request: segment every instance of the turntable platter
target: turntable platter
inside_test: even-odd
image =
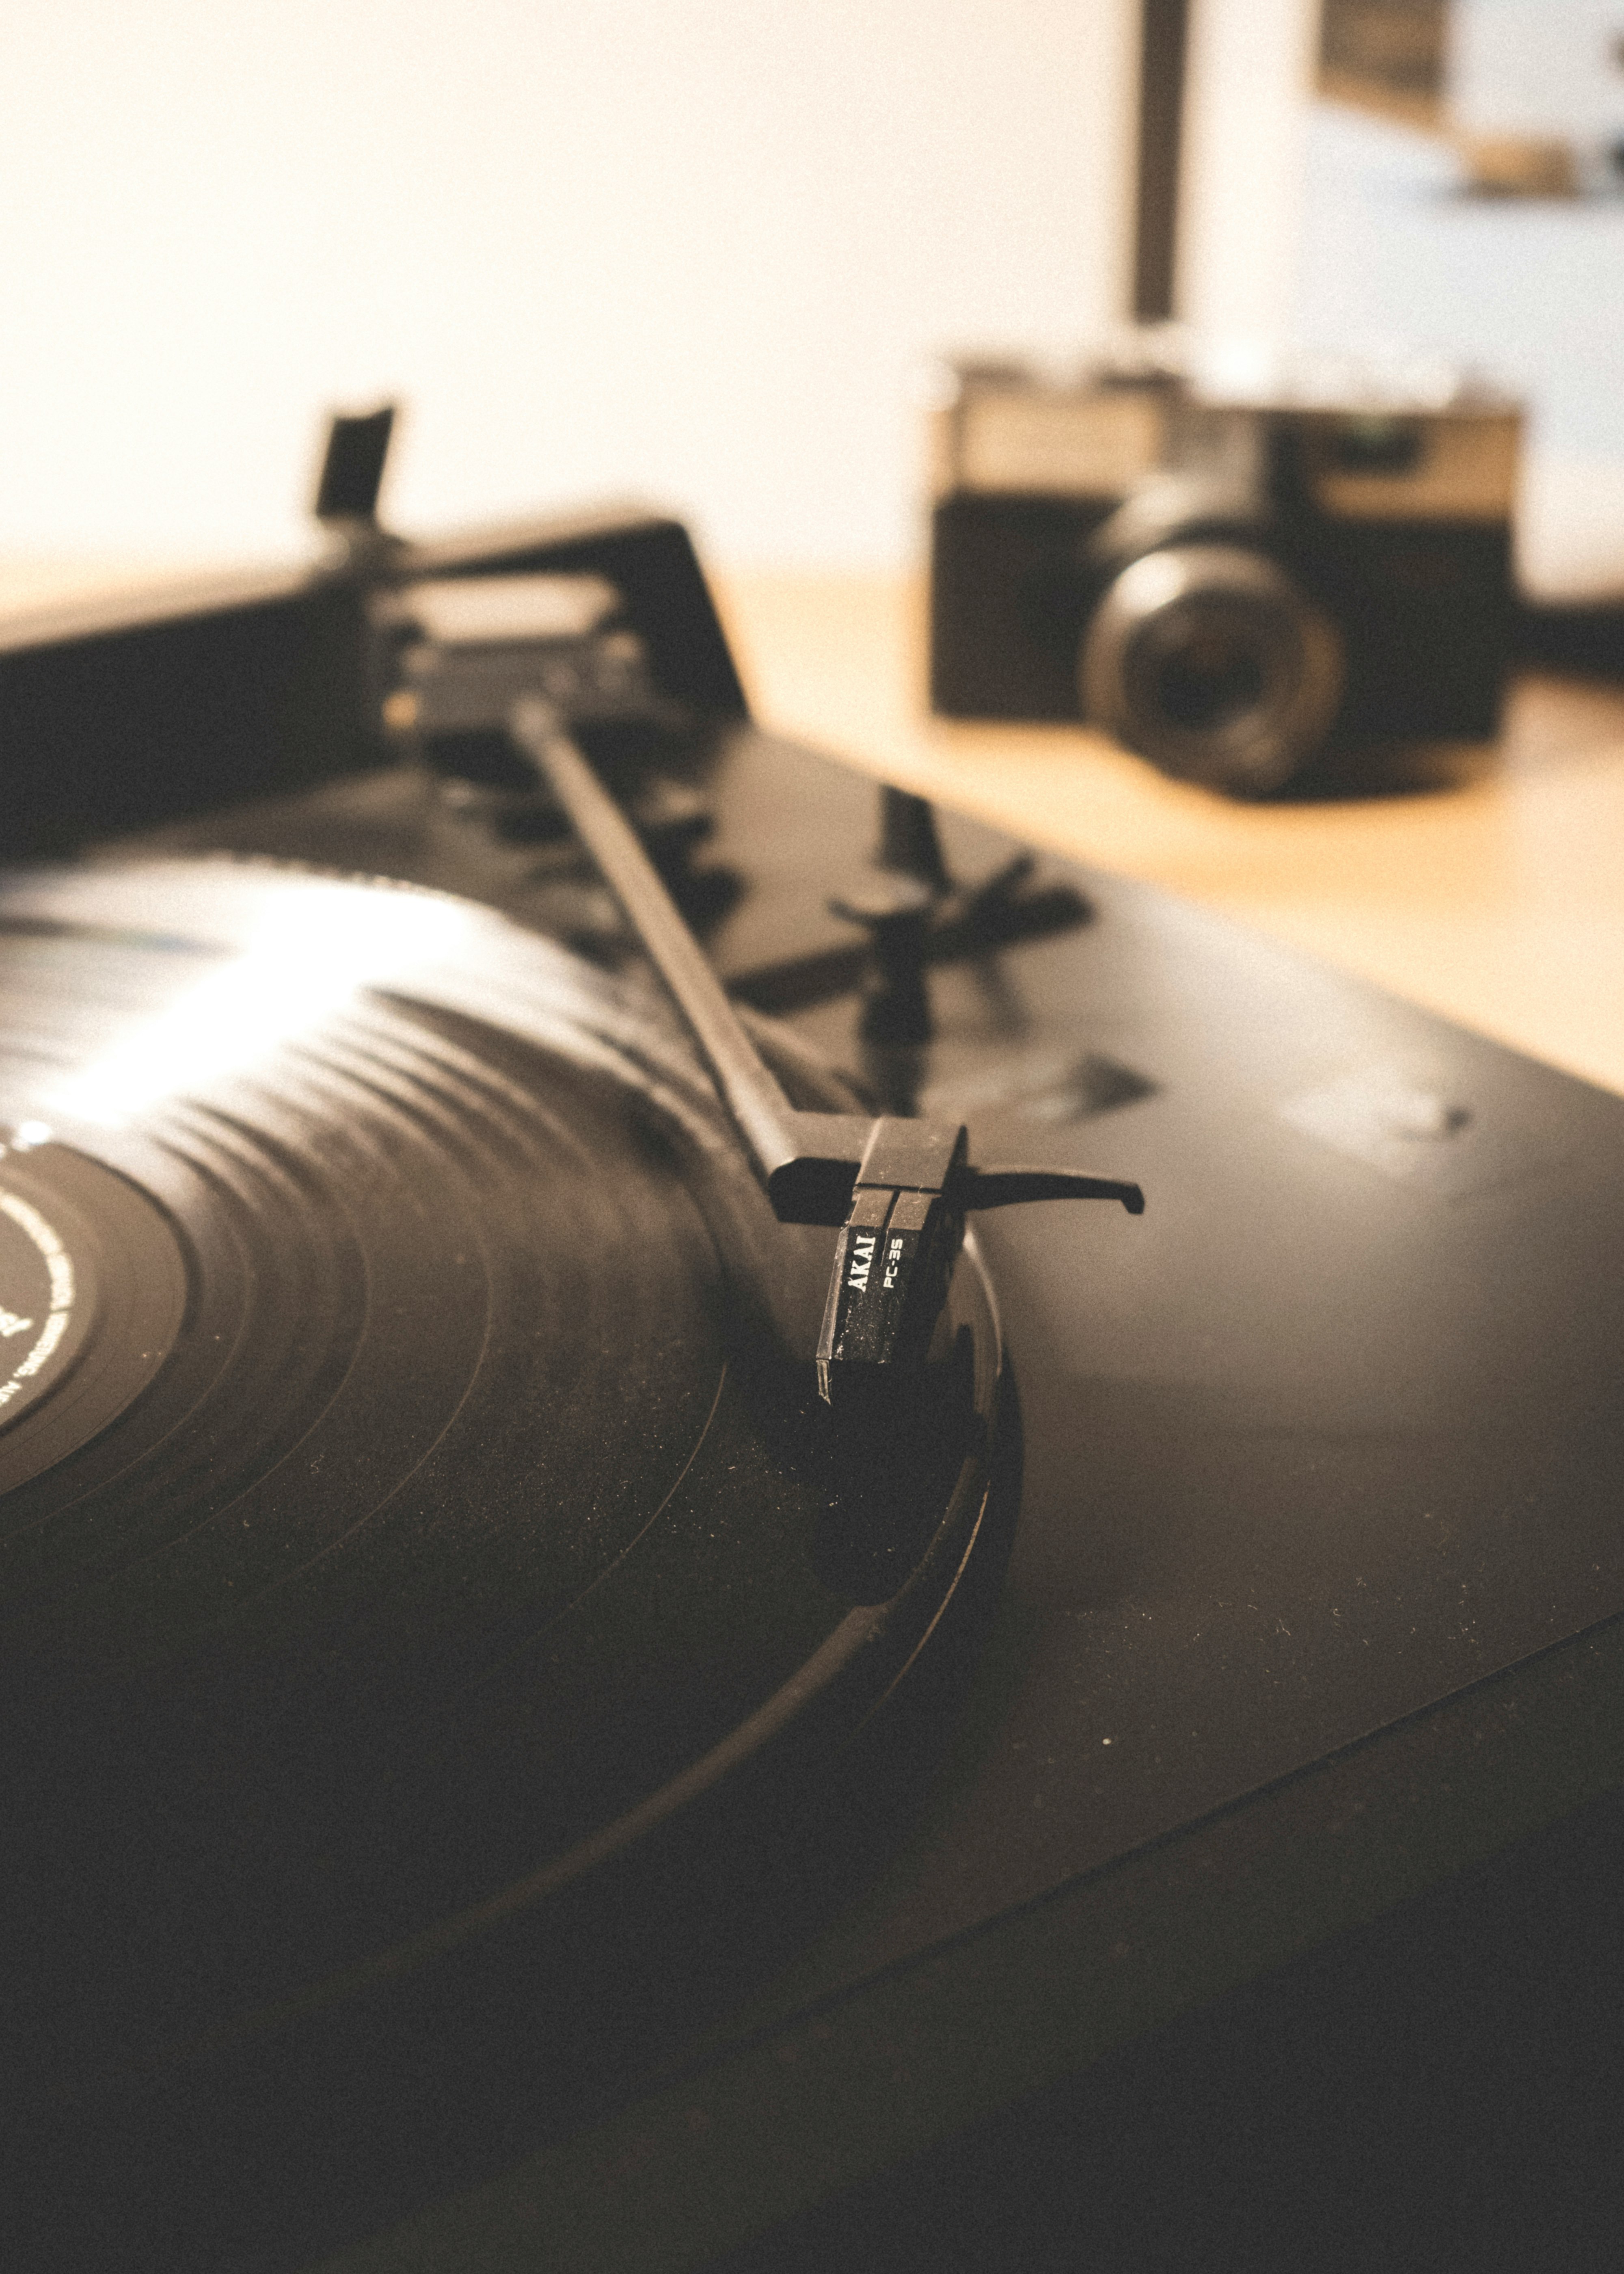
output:
[[[921,1651],[983,1533],[1001,1377],[996,1325],[973,1250],[961,1265],[938,1350],[905,1410],[821,1409],[809,1361],[834,1234],[775,1224],[704,1080],[658,1003],[485,911],[434,894],[220,861],[13,878],[0,899],[0,1301],[10,1318],[67,1321],[0,1416],[5,1947],[28,1955],[4,1984],[14,2088],[72,2096],[414,1977],[600,1885],[693,1808],[739,1792],[744,1836],[828,1766]],[[844,1103],[838,1086],[791,1052],[779,1069],[808,1104]],[[30,1325],[4,1338],[14,1379],[42,1338]],[[622,1937],[650,1924],[622,1889]]]

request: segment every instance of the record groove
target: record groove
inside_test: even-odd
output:
[[[705,1081],[659,1005],[483,912],[428,895],[205,862],[11,882],[0,922],[0,1114],[33,1135],[0,1171],[89,1193],[101,1246],[116,1219],[163,1227],[169,1306],[148,1371],[98,1426],[5,1496],[0,1574],[0,1805],[19,1831],[0,1928],[40,1955],[4,1984],[13,2037],[63,2089],[85,2090],[111,2054],[208,2037],[383,1964],[390,1950],[445,1946],[454,1921],[510,1916],[644,1836],[768,1743],[826,1762],[888,1690],[937,1617],[980,1518],[998,1369],[996,1325],[969,1261],[914,1420],[854,1412],[832,1436],[808,1364],[833,1235],[774,1224]],[[0,1446],[61,1410],[97,1357],[100,1319],[76,1365]]]

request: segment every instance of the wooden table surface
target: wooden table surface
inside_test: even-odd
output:
[[[1451,787],[1319,804],[1241,805],[1170,780],[1098,734],[1081,727],[988,725],[931,719],[923,702],[924,597],[919,583],[897,577],[761,574],[718,579],[724,610],[754,707],[763,723],[822,746],[943,802],[982,816],[1026,841],[1167,886],[1566,1069],[1624,1093],[1624,689],[1530,675],[1514,687],[1500,746],[1451,755]]]

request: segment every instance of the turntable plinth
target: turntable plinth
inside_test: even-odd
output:
[[[865,1035],[849,930],[827,907],[876,831],[872,786],[741,722],[706,753],[713,857],[745,886],[710,909],[705,953],[736,997],[787,1011],[784,1048],[964,1123],[1003,1155],[1144,1178],[1148,1212],[1014,1210],[977,1235],[989,1324],[1008,1349],[1019,1417],[989,1367],[944,1380],[942,1442],[955,1460],[1025,1445],[1024,1494],[996,1617],[944,1762],[867,1882],[754,1990],[568,2106],[515,2098],[489,2148],[312,2235],[304,2257],[334,2273],[543,2262],[563,2237],[578,2268],[689,2266],[913,2155],[953,2161],[953,2134],[1091,2070],[1165,2026],[1177,2060],[1256,1976],[1289,1985],[1318,1947],[1327,1970],[1302,1993],[1305,2039],[1350,1979],[1388,2041],[1418,2027],[1462,2074],[1469,2058],[1436,1990],[1437,1901],[1499,1884],[1470,1946],[1506,1969],[1522,1878],[1485,1858],[1542,1832],[1580,1875],[1609,1857],[1610,1794],[1623,1781],[1624,1103],[1575,1072],[1624,1085],[1613,892],[1624,801],[1624,727],[1617,697],[1529,683],[1502,767],[1460,752],[1447,794],[1246,812],[1171,787],[1079,734],[936,727],[912,707],[900,588],[740,586],[733,604],[763,710],[959,807],[993,812],[1106,864],[1055,875],[1056,923],[983,953],[961,938],[931,971],[929,1040]],[[287,809],[199,825],[189,846],[387,868],[426,841],[410,783],[377,777]],[[431,881],[497,899],[523,922],[566,917],[637,986],[635,960],[582,879],[480,837],[472,808],[434,819]],[[808,1532],[801,1576],[882,1614],[896,1576],[861,1525]],[[966,881],[1009,874],[1009,842],[944,813],[945,869]],[[1244,2081],[1265,2124],[1294,2121],[1289,2086],[1317,2075],[1311,2054]],[[661,1377],[683,1420],[708,1375],[703,1332]],[[1487,2233],[1506,2206],[1478,2172],[1451,2210]],[[355,1275],[327,1273],[324,1313],[343,1329]],[[455,1387],[443,1367],[408,1416],[426,1427]],[[721,1562],[695,1538],[691,1584],[718,1594]],[[411,1598],[436,1632],[435,1567]],[[1291,952],[1304,941],[1341,955],[1337,969]],[[1222,921],[1240,911],[1291,944]],[[467,1037],[434,1025],[436,1054]],[[330,1511],[325,1487],[293,1512]]]

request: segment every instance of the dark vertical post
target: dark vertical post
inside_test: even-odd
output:
[[[1189,0],[1141,0],[1141,56],[1135,240],[1133,311],[1137,321],[1153,321],[1170,317],[1173,308],[1182,120],[1187,44]]]

